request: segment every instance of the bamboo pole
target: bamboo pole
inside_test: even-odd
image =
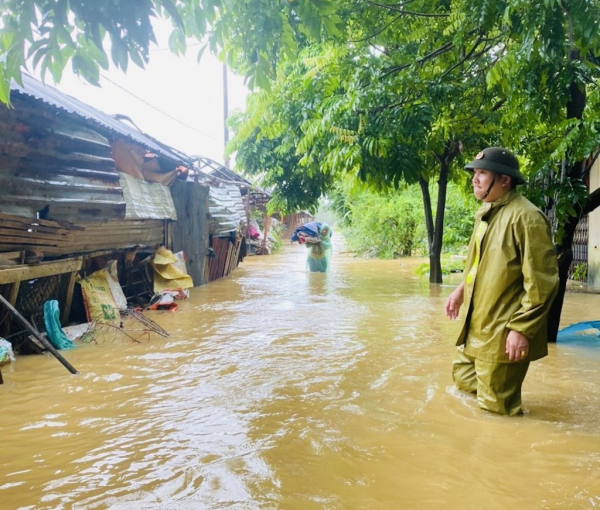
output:
[[[33,335],[37,340],[41,342],[48,351],[56,358],[73,374],[78,374],[77,370],[58,352],[46,338],[41,335],[37,329],[33,326],[7,301],[5,297],[0,294],[0,301]]]

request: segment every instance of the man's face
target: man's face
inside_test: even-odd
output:
[[[507,181],[511,179],[503,175],[500,175],[488,170],[482,169],[474,169],[472,181],[474,195],[479,200],[486,202],[492,202],[503,196],[510,189],[507,185]],[[487,197],[485,196],[489,189]]]

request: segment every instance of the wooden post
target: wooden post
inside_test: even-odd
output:
[[[77,271],[72,271],[69,278],[66,297],[64,305],[63,313],[61,322],[63,326],[66,326],[68,323],[72,301],[75,283],[76,283]]]
[[[264,235],[262,243],[262,255],[266,255],[266,247],[268,235],[268,233],[270,229],[271,217],[266,213],[265,212],[264,219]]]
[[[20,281],[17,281],[13,283],[12,282],[9,297],[9,302],[14,306],[16,302],[20,285]],[[10,331],[11,321],[6,319],[10,318],[10,314],[7,310],[7,314],[3,317],[1,322],[2,328],[2,336],[5,336]]]
[[[73,374],[78,374],[77,370],[57,351],[47,339],[40,334],[38,330],[27,321],[0,293],[0,301],[33,335],[37,340],[41,342],[48,351],[52,354]]]

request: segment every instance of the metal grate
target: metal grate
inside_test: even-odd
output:
[[[589,230],[588,217],[586,214],[579,222],[576,228],[572,246],[573,258],[568,275],[569,279],[582,282],[587,282],[588,254],[588,232]]]
[[[59,309],[64,307],[64,298],[67,293],[67,288],[70,275],[67,273],[26,281],[21,281],[15,307],[32,325],[41,332],[45,332],[44,317],[44,303],[49,300],[55,299],[59,301]],[[10,330],[8,334],[15,350],[22,354],[33,352],[28,340],[29,331],[25,331],[23,325],[16,318],[11,318]]]

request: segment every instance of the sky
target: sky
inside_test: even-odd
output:
[[[126,74],[112,66],[107,71],[101,70],[100,87],[92,85],[73,73],[69,63],[60,82],[56,85],[48,75],[45,81],[60,90],[108,114],[121,114],[129,116],[142,131],[158,140],[191,156],[200,155],[224,164],[223,65],[209,50],[205,51],[199,64],[197,60],[198,43],[191,42],[185,57],[177,57],[170,52],[166,43],[167,29],[159,24],[155,28],[158,44],[150,49],[149,63],[144,70],[130,62]],[[248,93],[243,78],[228,72],[228,111],[245,110],[245,100]]]

